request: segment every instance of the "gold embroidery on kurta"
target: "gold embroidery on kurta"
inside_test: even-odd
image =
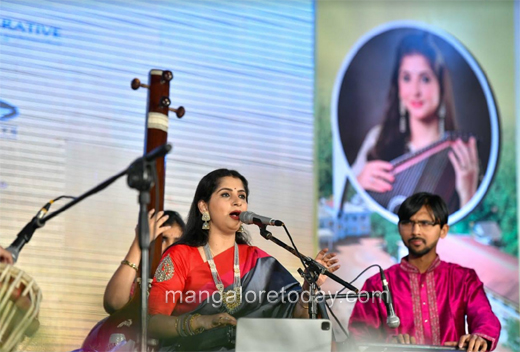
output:
[[[162,260],[155,273],[155,279],[159,282],[163,282],[168,280],[172,278],[174,274],[174,266],[170,256],[168,255]]]

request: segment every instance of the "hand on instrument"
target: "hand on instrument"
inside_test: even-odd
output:
[[[171,226],[162,226],[164,222],[168,220],[168,216],[164,214],[163,210],[156,213],[154,209],[151,209],[148,213],[148,221],[149,227],[150,241],[155,240],[158,236],[171,228]],[[138,236],[139,232],[139,225],[136,225],[135,229],[136,237]]]
[[[474,334],[467,334],[460,337],[459,342],[455,341],[450,341],[443,344],[446,346],[450,346],[457,347],[462,350],[464,349],[469,352],[474,351],[484,352],[488,350],[488,341],[478,335]]]
[[[13,261],[12,254],[4,248],[0,247],[0,263],[13,264],[14,264]]]
[[[236,326],[237,322],[235,318],[227,313],[219,313],[212,315],[201,315],[194,318],[194,324],[196,329],[203,328],[206,330],[212,329],[218,327],[227,325],[231,325]]]
[[[357,177],[357,180],[360,186],[364,188],[365,190],[383,193],[392,190],[392,184],[395,179],[392,173],[393,165],[389,162],[378,160],[367,162],[363,169]]]
[[[452,149],[448,154],[448,156],[455,172],[455,184],[456,190],[459,196],[460,203],[460,207],[464,206],[473,196],[476,192],[479,178],[479,163],[478,154],[475,137],[470,137],[467,143],[461,139],[457,139],[452,145]]]
[[[400,334],[393,336],[392,341],[393,343],[404,344],[410,344],[414,345],[417,343],[415,337],[408,334]]]

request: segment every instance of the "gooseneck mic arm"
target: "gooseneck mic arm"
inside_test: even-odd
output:
[[[6,250],[10,252],[14,263],[16,263],[20,252],[25,245],[29,242],[33,235],[36,229],[43,226],[41,220],[47,213],[54,202],[62,198],[69,198],[74,199],[74,197],[63,195],[50,201],[43,206],[28,224],[26,224],[22,230],[18,234],[16,238]]]
[[[288,230],[284,224],[283,226],[294,247],[289,246],[275,237],[266,229],[267,225],[265,224],[257,224],[260,229],[260,234],[266,239],[275,243],[300,259],[306,269],[305,273],[301,268],[298,271],[309,285],[309,306],[308,304],[309,316],[312,319],[318,319],[318,309],[319,307],[323,316],[328,319],[328,315],[325,307],[326,305],[324,301],[319,302],[316,298],[316,292],[319,288],[317,284],[317,281],[320,274],[325,274],[335,281],[358,293],[358,289],[335,275],[328,271],[328,269],[310,257],[303,255],[298,251],[294,242]]]
[[[155,158],[163,156],[171,150],[171,145],[166,144],[156,148],[149,153],[137,159],[126,169],[111,177],[97,186],[78,197],[61,196],[49,202],[43,207],[38,212],[23,228],[18,234],[16,238],[10,246],[6,248],[11,254],[15,263],[18,258],[19,254],[24,245],[30,241],[36,229],[43,227],[46,222],[88,197],[104,189],[121,177],[129,172],[133,165],[153,161]],[[50,208],[51,204],[55,201],[64,197],[74,199],[55,211],[45,216]]]
[[[40,221],[42,227],[46,222],[78,203],[92,195],[99,192],[107,187],[121,177],[129,173],[130,170],[137,164],[141,164],[145,161],[151,161],[155,158],[163,156],[168,153],[171,149],[171,145],[167,144],[158,147],[148,153],[142,157],[137,159],[126,169],[111,177],[92,189],[83,194],[79,196],[56,211],[48,215]]]
[[[13,263],[16,263],[18,257],[21,250],[25,245],[25,244],[29,242],[33,235],[36,229],[40,227],[39,222],[40,219],[35,215],[30,222],[26,224],[22,230],[18,233],[16,238],[6,250],[10,252],[12,257]]]
[[[334,274],[329,272],[327,268],[310,257],[304,255],[299,253],[292,247],[291,247],[282,241],[273,236],[272,233],[266,230],[266,225],[258,225],[260,228],[260,232],[262,237],[275,243],[281,247],[285,249],[291,253],[295,256],[299,258],[308,266],[310,270],[316,271],[320,274],[326,275],[343,286],[356,293],[360,292],[356,287],[345,281]]]

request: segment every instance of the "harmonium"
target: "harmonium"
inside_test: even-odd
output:
[[[454,347],[443,346],[423,345],[416,345],[394,344],[384,344],[372,343],[370,344],[358,344],[357,349],[360,352],[427,352],[429,351],[436,352],[445,351],[443,352],[454,351],[461,351]]]

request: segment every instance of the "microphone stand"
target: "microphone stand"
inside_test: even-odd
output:
[[[7,249],[11,252],[14,262],[16,262],[21,249],[30,241],[35,231],[44,226],[46,222],[88,197],[100,191],[108,186],[122,176],[128,171],[124,170],[108,179],[102,183],[80,196],[75,198],[71,201],[52,213],[45,217],[42,217],[46,214],[40,212],[29,221],[17,235],[16,239],[13,242]]]
[[[147,317],[148,307],[148,284],[150,265],[149,260],[150,242],[150,238],[148,222],[147,208],[150,201],[150,191],[153,185],[153,166],[151,161],[147,161],[142,157],[130,165],[128,169],[128,174],[127,183],[129,187],[138,190],[139,216],[138,220],[139,244],[141,251],[141,300],[140,325],[141,329],[140,334],[141,338],[140,345],[140,351],[147,351],[148,336],[148,321]]]
[[[319,274],[318,275],[313,271],[304,272],[300,267],[298,270],[299,274],[303,277],[305,281],[309,283],[310,288],[309,293],[309,301],[308,310],[310,319],[317,319],[318,315],[318,306],[324,318],[329,319],[328,314],[323,306],[323,301],[319,302],[319,307],[316,296],[316,292],[318,288],[317,281]]]
[[[271,232],[267,230],[267,225],[259,223],[260,233],[262,237],[275,243],[297,257],[301,259],[304,264],[308,269],[308,273],[304,273],[301,268],[298,271],[310,285],[310,294],[309,315],[311,319],[317,319],[317,310],[318,304],[321,309],[323,316],[329,318],[323,306],[324,305],[324,301],[317,302],[315,290],[316,291],[318,287],[316,282],[320,274],[323,274],[329,277],[343,286],[353,291],[357,294],[359,291],[357,288],[330,272],[329,272],[327,268],[311,258],[303,255],[298,252],[292,247],[289,246],[282,241],[273,236]]]
[[[135,160],[127,169],[122,171],[115,175],[61,207],[44,218],[39,218],[36,216],[23,228],[17,236],[16,241],[20,242],[21,247],[30,240],[36,229],[44,226],[46,222],[88,197],[104,189],[121,177],[126,174],[128,175],[127,183],[132,188],[139,189],[139,202],[140,206],[139,219],[139,241],[142,256],[141,263],[142,267],[141,272],[141,351],[147,351],[147,329],[148,327],[147,314],[148,309],[147,292],[149,273],[149,251],[150,243],[147,210],[147,206],[150,201],[150,189],[154,183],[151,177],[151,169],[156,158],[165,156],[172,148],[170,144],[165,144],[156,148],[145,155]]]

